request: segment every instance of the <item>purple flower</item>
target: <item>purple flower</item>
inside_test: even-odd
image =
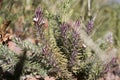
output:
[[[68,27],[69,25],[66,23],[64,23],[60,25],[60,29],[62,37],[66,39],[67,38],[67,34],[66,36],[67,32],[66,34]]]
[[[89,34],[92,30],[94,26],[94,22],[95,21],[91,20],[88,22],[87,29],[87,33]]]
[[[72,41],[73,47],[73,48],[70,58],[70,62],[69,66],[71,67],[74,66],[75,62],[76,64],[76,58],[78,54],[77,47],[78,49],[79,37],[79,36],[73,28],[72,32],[73,30],[72,35],[72,39],[73,43]],[[80,21],[77,20],[75,23],[74,28],[77,29],[78,29],[78,28],[80,25]]]
[[[43,40],[44,38],[43,30],[42,25],[46,22],[44,22],[42,9],[40,7],[35,10],[35,15],[33,19],[35,25],[37,29],[41,39]]]
[[[42,10],[39,6],[35,11],[35,15],[33,19],[33,20],[37,26],[42,26],[40,25],[44,24],[43,15]]]
[[[78,19],[75,23],[74,27],[75,29],[74,28],[72,33],[73,43],[74,47],[76,47],[79,41],[79,35],[80,34],[76,33],[75,28],[77,30],[79,26],[80,28],[80,21]]]

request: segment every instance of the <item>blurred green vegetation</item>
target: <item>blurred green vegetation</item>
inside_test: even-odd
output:
[[[89,17],[94,16],[96,16],[94,27],[94,30],[92,36],[94,39],[95,40],[96,40],[101,37],[109,31],[113,32],[114,34],[115,46],[119,47],[120,45],[120,37],[119,28],[120,22],[119,24],[120,18],[119,14],[120,12],[119,10],[120,8],[119,4],[114,3],[110,3],[109,0],[108,1],[106,0],[103,1],[99,0],[91,0],[92,6],[91,4],[91,9],[90,14],[88,14],[87,5],[87,0],[86,1],[80,0],[76,1],[76,0],[71,2],[71,4],[69,5],[66,5],[68,9],[66,9],[66,12],[62,10],[60,6],[64,6],[60,4],[64,2],[65,1],[61,1],[49,0],[50,1],[44,0],[0,0],[2,1],[0,9],[0,23],[1,23],[5,20],[11,20],[12,22],[11,26],[14,30],[14,27],[16,27],[15,23],[19,20],[20,16],[21,17],[23,18],[22,25],[25,31],[22,32],[28,31],[29,26],[30,27],[33,27],[33,22],[32,24],[35,9],[39,6],[42,7],[45,12],[51,12],[51,14],[63,14],[68,18],[70,18],[66,20],[70,20],[72,19],[74,20],[79,18],[83,21],[85,21],[86,26],[88,21]],[[69,4],[69,2],[67,3]]]
[[[68,67],[67,64],[69,59],[66,59],[71,55],[69,54],[64,54],[64,51],[61,50],[59,46],[57,41],[56,41],[59,36],[58,27],[62,22],[71,23],[72,23],[78,19],[80,19],[81,23],[85,24],[86,27],[89,21],[94,18],[95,18],[94,23],[94,28],[90,34],[89,36],[96,42],[100,39],[101,40],[103,40],[104,36],[109,32],[113,33],[113,42],[114,42],[112,46],[115,47],[119,48],[120,46],[120,27],[119,29],[120,23],[120,13],[119,8],[120,10],[120,5],[115,3],[111,3],[106,0],[102,1],[103,0],[91,0],[91,5],[89,9],[88,8],[88,4],[87,0],[1,0],[0,5],[0,24],[7,20],[11,20],[12,22],[9,26],[13,29],[13,33],[17,36],[22,40],[24,40],[29,37],[37,38],[36,33],[33,21],[34,14],[37,7],[41,7],[43,11],[43,14],[48,21],[49,31],[47,34],[47,38],[51,37],[50,38],[51,41],[46,42],[50,45],[50,49],[54,49],[52,51],[54,54],[56,61],[58,61],[58,66],[59,68],[64,67],[63,69],[60,69],[62,73],[66,74],[65,76],[70,77],[69,73],[67,74],[67,71],[70,72],[70,71],[66,69]],[[80,54],[80,58],[78,55],[78,57],[81,61],[80,65],[74,66],[73,69],[72,73],[76,73],[74,75],[80,74],[81,75],[85,75],[91,79],[91,80],[95,78],[100,74],[101,67],[99,67],[99,61],[96,61],[95,56],[93,51],[88,48],[83,53],[87,53],[85,54]],[[22,46],[22,48],[27,48],[32,51],[36,56],[37,52],[39,57],[34,60],[30,59],[34,62],[28,62],[25,67],[26,68],[29,64],[30,68],[27,69],[32,69],[31,65],[35,64],[34,65],[33,68],[39,67],[38,68],[44,67],[38,64],[42,60],[37,61],[41,55],[39,53],[41,53],[41,48],[44,44],[42,44],[34,45],[27,42],[21,41],[20,42],[19,40],[15,42]],[[107,48],[108,48],[107,43],[103,41],[99,46],[100,46],[103,51]],[[43,75],[47,75],[47,70],[41,70],[37,72]],[[95,58],[89,61],[89,55]],[[72,46],[71,45],[68,41],[69,45],[66,46]],[[70,53],[69,51],[73,51],[68,49],[67,51]],[[67,36],[69,37],[70,36],[71,38],[71,34]],[[37,64],[34,61],[35,61],[39,62]],[[52,68],[48,66],[47,68]],[[55,57],[59,57],[59,59],[57,58]],[[60,75],[64,76],[64,74]],[[88,62],[92,61],[91,62],[91,63]]]

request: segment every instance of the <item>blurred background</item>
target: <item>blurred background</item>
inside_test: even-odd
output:
[[[60,11],[61,10],[59,6],[60,6],[60,1],[52,0],[24,0],[26,1],[22,0],[20,1],[18,0],[0,0],[0,23],[1,23],[6,20],[10,20],[13,22],[10,25],[10,26],[13,30],[15,34],[17,34],[19,36],[25,34],[27,35],[29,33],[25,33],[30,31],[30,29],[34,27],[33,24],[33,18],[35,10],[39,6],[43,8],[44,12],[46,13],[47,11],[52,13],[53,14],[57,14],[59,9],[59,13]],[[114,39],[115,42],[114,43],[115,46],[118,47],[120,46],[120,37],[119,28],[120,22],[119,24],[120,19],[119,19],[120,17],[119,12],[120,14],[119,8],[120,8],[119,4],[120,0],[91,0],[91,14],[89,15],[93,16],[96,15],[96,18],[94,26],[95,27],[94,30],[95,30],[92,36],[94,40],[98,40],[96,39],[103,37],[108,32],[112,32]],[[68,9],[69,13],[71,10],[71,15],[68,17],[70,18],[69,20],[70,22],[70,19],[73,20],[80,18],[82,15],[82,20],[86,21],[87,23],[87,17],[88,17],[87,13],[87,9],[86,4],[87,6],[87,0],[86,1],[80,0],[77,1],[73,1],[73,3],[71,5],[71,9]]]

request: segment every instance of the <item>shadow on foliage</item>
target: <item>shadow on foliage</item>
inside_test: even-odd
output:
[[[6,80],[20,80],[20,76],[21,76],[24,65],[26,57],[26,49],[21,57],[20,55],[20,58],[16,65],[15,66],[14,70],[12,71],[5,71],[3,74],[3,78]]]

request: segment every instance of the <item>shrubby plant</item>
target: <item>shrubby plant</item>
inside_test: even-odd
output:
[[[39,75],[43,77],[52,76],[59,80],[71,80],[75,79],[80,80],[95,80],[101,76],[99,75],[105,71],[108,66],[105,66],[114,60],[116,60],[116,51],[111,52],[115,45],[119,48],[119,35],[119,31],[115,31],[108,33],[102,43],[101,36],[96,36],[106,33],[98,30],[105,29],[104,26],[108,26],[114,25],[116,30],[118,30],[119,21],[117,17],[119,12],[115,12],[109,4],[104,4],[99,0],[98,1],[94,0],[85,0],[87,1],[79,0],[67,0],[63,1],[57,0],[58,1],[53,0],[45,1],[46,0],[41,1],[35,0],[32,1],[28,0],[24,1],[24,0],[19,1],[17,0],[10,0],[8,5],[6,0],[2,1],[2,3],[7,4],[10,8],[6,8],[4,4],[1,8],[2,10],[0,13],[3,17],[0,17],[0,22],[7,20],[12,20],[11,27],[14,35],[13,39],[7,39],[4,44],[0,44],[0,70],[1,72],[0,79],[4,79],[9,80],[11,79],[16,80],[20,80],[23,76],[30,75]],[[14,43],[19,47],[21,51],[17,54],[18,52],[14,50],[10,50],[9,45],[10,40]],[[116,24],[112,20],[111,14],[115,19]],[[28,40],[27,38],[33,38],[33,42]],[[109,45],[111,46],[110,51],[108,51]],[[106,11],[108,16],[104,16]],[[6,35],[7,31],[1,31],[5,33]],[[113,7],[117,10],[119,8]],[[105,40],[108,42],[106,45]],[[40,2],[40,5],[36,4]],[[112,54],[106,54],[110,52]],[[1,36],[4,35],[0,33]],[[111,43],[111,41],[114,42],[115,43]],[[115,38],[112,36],[115,35]],[[1,37],[0,38],[5,38]]]

